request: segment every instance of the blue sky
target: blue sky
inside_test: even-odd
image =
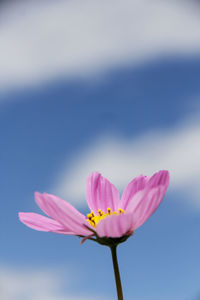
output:
[[[78,238],[39,232],[29,229],[19,222],[16,214],[20,211],[40,212],[34,201],[34,191],[55,193],[76,206],[84,213],[88,213],[84,194],[86,177],[96,169],[107,177],[122,191],[129,180],[141,173],[150,175],[160,169],[169,169],[171,176],[170,187],[162,204],[154,215],[125,243],[119,247],[119,261],[126,300],[197,300],[200,292],[199,284],[200,268],[199,256],[200,246],[200,195],[198,177],[200,173],[199,155],[200,139],[200,87],[199,83],[200,69],[199,40],[200,33],[196,27],[198,21],[195,1],[189,5],[184,1],[167,2],[153,1],[151,6],[145,0],[140,3],[127,1],[118,1],[112,13],[112,2],[102,4],[101,19],[96,18],[100,4],[96,1],[86,1],[82,16],[80,2],[58,1],[58,5],[44,1],[26,4],[21,0],[19,6],[12,5],[4,7],[3,39],[4,51],[0,59],[1,70],[7,64],[0,80],[0,119],[1,141],[0,158],[1,164],[0,173],[1,183],[0,196],[2,200],[0,263],[0,284],[4,300],[33,299],[51,300],[116,299],[111,260],[109,249],[87,242],[82,246]],[[26,26],[22,24],[28,24],[33,39],[27,40]],[[17,59],[8,46],[12,43],[19,55]],[[54,46],[56,37],[58,45],[63,45],[65,53]],[[147,15],[152,26],[142,26]],[[185,35],[181,35],[177,18],[185,30]],[[41,27],[40,33],[34,28],[37,19]],[[62,9],[70,18],[65,24]],[[133,20],[130,10],[134,16],[136,10],[141,15]],[[103,19],[109,27],[108,33],[103,24]],[[39,52],[34,49],[42,41]],[[113,12],[115,21],[108,21]],[[121,26],[115,23],[120,15]],[[119,32],[119,28],[126,29],[126,34]],[[83,55],[77,50],[79,46],[84,50]],[[19,18],[22,11],[26,12],[24,18]],[[138,23],[140,31],[133,30]],[[35,16],[39,8],[42,15]],[[70,30],[67,22],[75,26]],[[71,44],[66,43],[67,37],[71,39]],[[53,17],[61,22],[55,24]],[[89,26],[84,22],[89,17]],[[170,28],[167,16],[171,18]],[[43,15],[47,7],[45,21]],[[167,35],[163,41],[163,31]],[[52,45],[53,50],[47,50]]]

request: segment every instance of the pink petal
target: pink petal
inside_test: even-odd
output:
[[[126,214],[114,215],[108,216],[104,219],[101,220],[98,224],[96,230],[97,234],[101,237],[109,237],[116,238],[124,236],[122,235],[130,234],[130,232],[133,232],[133,226],[134,224],[133,215],[129,213],[124,213]]]
[[[145,188],[134,195],[132,199],[129,203],[126,211],[129,212],[133,213],[134,219],[134,229],[135,229],[141,226],[154,212],[160,204],[168,187],[169,183],[169,175],[168,171],[158,171],[160,172],[154,174],[148,181]]]
[[[127,207],[129,203],[135,194],[139,191],[144,189],[146,185],[149,178],[149,177],[141,175],[132,180],[127,186],[124,191],[120,202],[120,208],[126,210]]]
[[[161,170],[163,171],[160,171],[156,173],[151,177],[149,179],[149,186],[154,187],[158,186],[159,185],[163,185],[167,187],[168,187],[169,183],[169,172],[165,170]]]
[[[100,174],[96,172],[94,172],[88,177],[86,187],[86,193],[88,205],[91,211],[92,211],[96,214],[98,214],[98,209],[100,209],[104,212],[107,212],[107,208],[111,208],[112,212],[118,209],[120,200],[120,196],[119,193],[113,184],[112,184],[105,178]]]
[[[75,233],[77,235],[88,235],[92,232],[88,230],[85,226],[85,225],[89,227],[89,225],[86,220],[85,216],[83,215],[75,209],[72,205],[61,199],[53,195],[45,193],[43,194],[36,192],[35,194],[35,198],[36,202],[43,211],[50,217],[58,222],[63,225],[63,227],[69,228],[70,231]]]
[[[141,201],[141,202],[138,206],[134,214],[135,221],[134,226],[135,229],[141,226],[154,212],[157,209],[161,202],[166,191],[166,189],[165,188],[160,186],[161,187],[158,187],[149,191],[148,195],[146,197],[145,201]]]
[[[20,214],[19,212],[19,217],[20,221],[29,227],[34,229],[36,230],[50,232],[58,232],[68,234],[73,234],[73,233],[69,231],[56,221],[46,217],[39,214],[33,213],[25,213],[21,212]]]

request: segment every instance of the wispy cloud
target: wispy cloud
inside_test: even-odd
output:
[[[72,295],[64,291],[64,286],[63,277],[61,272],[55,270],[51,271],[47,269],[41,269],[37,270],[29,269],[24,269],[5,266],[0,266],[0,299],[5,300],[63,300],[83,300],[87,299],[90,300],[94,299],[87,295],[81,296],[76,294]],[[69,285],[70,281],[70,275],[67,277],[65,273],[64,279],[68,278],[67,283]]]
[[[200,170],[200,124],[198,120],[185,122],[174,128],[162,130],[156,130],[145,133],[138,137],[126,140],[121,137],[114,137],[111,135],[100,137],[85,150],[81,149],[81,155],[71,162],[71,166],[68,165],[58,177],[58,182],[54,192],[68,200],[73,200],[79,203],[86,198],[84,189],[86,177],[93,171],[97,170],[107,177],[121,189],[134,177],[142,173],[149,176],[157,170],[166,169],[170,171],[171,175],[171,189],[182,190],[189,197],[183,197],[188,199],[190,205],[200,208],[200,190],[199,186]]]
[[[38,83],[44,80],[60,75],[69,76],[85,76],[92,73],[104,71],[116,66],[140,62],[159,55],[174,54],[180,53],[185,54],[199,53],[200,47],[200,20],[198,11],[194,1],[176,0],[163,1],[159,0],[101,0],[47,1],[20,0],[11,2],[1,7],[0,36],[1,53],[0,58],[0,87],[5,88],[21,85]]]

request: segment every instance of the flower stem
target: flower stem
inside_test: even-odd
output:
[[[123,300],[123,295],[121,282],[119,270],[117,258],[117,250],[116,252],[117,246],[115,245],[111,246],[110,247],[112,256],[113,266],[115,277],[116,286],[117,290],[118,300]]]

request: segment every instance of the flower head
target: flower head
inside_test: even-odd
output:
[[[159,171],[151,177],[141,175],[132,180],[125,189],[120,200],[118,189],[100,174],[95,172],[88,177],[86,187],[86,194],[88,205],[90,209],[90,213],[86,216],[82,214],[67,202],[53,195],[45,193],[42,194],[38,192],[35,193],[35,200],[38,205],[49,217],[34,213],[29,213],[19,212],[19,220],[29,227],[38,230],[83,237],[83,241],[87,239],[91,239],[105,245],[112,243],[119,243],[125,240],[153,214],[161,202],[169,184],[169,175],[168,171]]]

